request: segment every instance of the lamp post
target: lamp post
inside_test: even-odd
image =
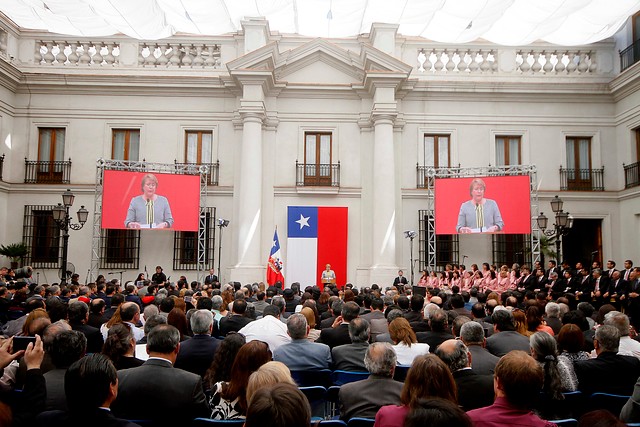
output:
[[[222,218],[218,218],[218,226],[220,230],[219,237],[218,259],[218,279],[221,284],[222,282],[222,277],[220,267],[221,269],[221,257],[222,235],[222,229],[228,226],[230,221]]]
[[[410,267],[411,283],[412,288],[414,284],[414,270],[413,249],[413,240],[417,235],[418,234],[414,231],[409,230],[404,232],[405,236],[405,238],[409,238],[410,240]]]
[[[87,220],[89,212],[83,206],[78,210],[77,215],[79,223],[77,224],[71,222],[72,218],[69,211],[73,204],[75,197],[75,195],[68,189],[62,194],[63,204],[58,203],[56,207],[53,208],[53,218],[59,229],[63,231],[62,275],[61,279],[67,284],[67,264],[68,250],[69,230],[79,230],[83,227]]]
[[[555,237],[556,253],[558,263],[561,263],[561,238],[568,234],[573,225],[573,217],[570,216],[568,212],[563,212],[563,200],[556,195],[552,201],[550,202],[552,210],[555,215],[555,222],[553,225],[553,229],[547,230],[548,218],[541,212],[536,220],[539,228],[543,233],[545,235],[552,238]]]

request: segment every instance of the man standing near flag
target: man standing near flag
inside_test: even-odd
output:
[[[274,233],[273,243],[268,261],[267,270],[267,283],[270,285],[274,285],[278,281],[284,284],[284,277],[282,271],[283,267],[283,263],[281,258],[280,247],[277,231],[277,227]]]

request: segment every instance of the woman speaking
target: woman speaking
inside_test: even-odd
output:
[[[153,228],[171,228],[174,222],[168,200],[167,198],[156,194],[156,190],[158,186],[158,180],[154,174],[147,174],[142,178],[141,185],[142,195],[132,198],[130,203],[125,221],[125,227],[130,229]]]

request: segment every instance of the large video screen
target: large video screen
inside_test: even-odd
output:
[[[199,219],[200,179],[199,175],[180,175],[155,173],[122,171],[104,170],[102,228],[113,229],[128,229],[197,231]]]
[[[494,177],[435,178],[435,234],[503,233],[508,234],[531,234],[530,195],[530,176],[506,176]]]

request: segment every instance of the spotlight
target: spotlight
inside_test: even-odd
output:
[[[416,232],[411,230],[406,230],[408,231],[404,231],[405,237],[406,238],[414,239],[417,235],[417,233]]]
[[[227,227],[229,224],[229,220],[223,219],[224,218],[219,218],[218,221],[218,226],[221,227]]]

